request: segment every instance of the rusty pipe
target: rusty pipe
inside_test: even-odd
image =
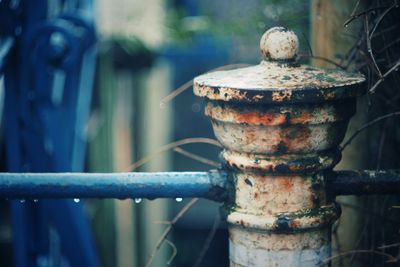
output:
[[[326,174],[327,180],[327,189],[334,195],[360,195],[383,194],[400,194],[400,170],[363,170],[361,171],[341,171],[331,172]]]

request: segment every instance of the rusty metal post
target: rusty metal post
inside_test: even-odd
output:
[[[362,93],[361,86],[365,79],[362,75],[335,70],[320,69],[297,64],[298,38],[293,32],[281,27],[275,27],[266,32],[261,39],[260,46],[264,60],[258,65],[234,70],[213,72],[194,78],[194,93],[207,101],[205,112],[211,119],[215,135],[224,147],[222,155],[230,174],[229,181],[231,185],[228,211],[230,258],[231,266],[321,266],[330,254],[330,244],[331,226],[340,214],[340,208],[335,204],[334,199],[327,194],[325,173],[332,169],[340,159],[338,147],[344,136],[350,118],[355,112],[355,98]]]

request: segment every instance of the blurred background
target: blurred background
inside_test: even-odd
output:
[[[107,95],[107,103],[98,102],[94,109],[97,113],[99,122],[105,118],[101,115],[105,109],[115,112],[110,117],[111,128],[99,127],[90,143],[90,165],[93,171],[125,171],[131,163],[151,154],[167,143],[193,137],[203,137],[214,138],[209,120],[204,116],[202,99],[194,96],[190,87],[171,101],[162,101],[166,96],[198,75],[220,66],[239,63],[258,64],[260,60],[259,38],[266,29],[276,25],[285,25],[303,34],[302,47],[306,49],[305,37],[309,35],[309,3],[304,1],[214,1],[175,1],[153,0],[149,1],[97,1],[97,25],[102,41],[95,99],[102,100],[102,94]],[[171,219],[189,200],[178,202],[171,200],[143,200],[140,204],[127,200],[96,203],[97,216],[114,216],[114,235],[116,247],[115,255],[106,254],[111,267],[116,260],[124,266],[144,266],[165,226],[153,222]],[[192,266],[195,262],[219,211],[220,204],[200,199],[176,225],[171,236],[178,253],[170,265],[174,266]],[[138,171],[197,170],[206,170],[214,168],[170,150],[156,155]],[[201,266],[228,266],[228,249],[226,224],[221,223]],[[205,144],[190,144],[183,147],[186,151],[217,162],[220,148]],[[172,248],[165,243],[158,252],[153,266],[165,266],[172,254]],[[114,103],[109,103],[110,97],[114,99]],[[103,249],[108,250],[108,241]],[[122,264],[121,260],[126,261],[126,265]]]
[[[393,1],[350,1],[250,0],[246,1],[232,0],[164,0],[64,1],[39,1],[34,12],[26,12],[27,5],[32,9],[34,5],[19,1],[0,1],[0,21],[10,22],[23,21],[21,25],[9,32],[7,22],[1,25],[0,43],[5,47],[7,36],[14,36],[17,45],[37,13],[41,14],[40,7],[46,5],[45,18],[50,19],[72,11],[85,13],[87,18],[94,22],[97,39],[95,43],[96,57],[92,62],[95,72],[91,74],[94,79],[89,111],[76,114],[87,114],[80,126],[87,144],[86,153],[80,152],[83,156],[81,170],[89,172],[148,171],[190,171],[209,170],[219,159],[220,148],[209,144],[190,142],[192,137],[214,138],[209,120],[203,114],[203,101],[193,95],[190,82],[195,76],[221,66],[241,63],[256,64],[260,63],[259,40],[264,31],[274,26],[283,26],[294,30],[300,38],[299,58],[301,62],[324,67],[339,67],[351,70],[359,70],[366,74],[371,88],[380,78],[376,69],[389,70],[399,56],[399,24],[395,17],[399,12]],[[123,200],[71,200],[72,205],[81,205],[99,265],[124,267],[145,266],[168,222],[188,203],[190,199],[162,200],[131,199]],[[371,197],[342,197],[338,200],[343,206],[342,217],[334,227],[333,251],[338,254],[352,250],[351,257],[340,257],[334,261],[334,266],[387,266],[386,259],[374,253],[358,256],[357,250],[377,250],[397,256],[398,250],[400,216],[396,207],[398,197]],[[152,266],[165,266],[172,259],[170,266],[193,266],[199,258],[213,227],[215,234],[199,266],[228,266],[228,238],[226,222],[215,223],[222,205],[206,200],[199,200],[174,226],[168,238],[174,245],[165,242],[156,252]],[[343,160],[337,169],[399,168],[398,125],[393,117],[363,133],[344,151]],[[387,113],[397,111],[399,106],[398,74],[394,73],[384,81],[374,95],[369,95],[359,100],[358,111],[349,128],[348,137],[368,121]],[[12,203],[5,200],[0,203],[0,266],[15,266],[19,254],[15,252],[15,210],[22,205],[35,207],[35,201]],[[49,246],[57,247],[62,255],[64,248],[60,245],[60,231],[49,226],[44,231],[52,230],[42,254],[32,251],[33,266],[75,266],[66,259],[56,263],[46,258]],[[10,154],[16,154],[8,146],[16,138],[3,118],[1,170],[10,170]],[[0,109],[4,117],[13,112],[13,104],[4,103],[6,82],[0,72]],[[368,54],[371,38],[365,35],[376,25],[376,33],[372,43],[378,59],[375,66]],[[188,144],[178,149],[166,149],[165,145],[180,140],[187,140]],[[65,82],[59,72],[52,79],[52,89]],[[177,89],[189,88],[173,98],[167,97]],[[206,158],[212,162],[199,161],[192,154]],[[62,138],[56,133],[55,143]],[[22,164],[24,171],[33,170]],[[133,164],[143,159],[145,164]],[[18,63],[27,64],[22,57]],[[384,244],[390,247],[379,250]],[[353,17],[345,28],[345,22]],[[16,12],[6,14],[11,9]]]

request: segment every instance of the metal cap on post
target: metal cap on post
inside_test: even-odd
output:
[[[258,65],[227,71],[217,71],[199,76],[194,79],[194,94],[207,99],[205,112],[211,119],[215,135],[224,147],[223,158],[230,171],[230,183],[232,183],[231,206],[228,213],[230,252],[231,266],[320,266],[330,254],[330,226],[340,213],[339,208],[326,193],[325,172],[331,170],[340,160],[339,144],[343,139],[350,117],[355,113],[355,97],[362,93],[361,84],[366,80],[361,74],[344,72],[339,70],[320,69],[297,63],[298,39],[294,32],[281,27],[276,27],[267,31],[261,39],[260,46],[264,60]]]

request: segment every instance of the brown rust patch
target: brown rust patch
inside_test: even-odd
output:
[[[295,220],[292,220],[290,224],[290,228],[294,229],[298,229],[299,228],[301,224],[298,220],[294,219]]]
[[[280,90],[282,91],[273,92],[272,95],[272,101],[275,102],[281,102],[290,100],[292,95],[292,90]]]
[[[285,116],[282,114],[265,113],[253,112],[248,112],[244,113],[238,114],[234,117],[234,120],[238,123],[246,123],[254,125],[275,125],[282,124],[285,120]]]
[[[284,178],[280,178],[279,185],[280,189],[281,189],[286,192],[290,192],[293,188],[293,183],[290,178],[286,178],[286,177]]]
[[[307,125],[303,125],[299,124],[295,126],[288,127],[286,131],[283,131],[281,137],[280,135],[281,140],[277,148],[277,152],[281,152],[284,147],[286,152],[288,149],[289,151],[296,150],[296,148],[305,146],[311,146],[312,139],[311,132],[311,131]]]
[[[290,123],[293,124],[301,124],[308,123],[313,120],[312,119],[313,115],[311,114],[307,111],[300,111],[300,114],[297,116],[291,116]]]

